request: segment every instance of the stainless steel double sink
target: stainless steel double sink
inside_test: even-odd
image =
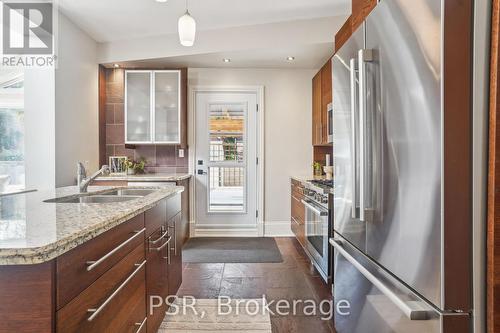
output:
[[[118,189],[95,193],[96,194],[90,194],[86,193],[78,196],[63,197],[47,200],[44,202],[51,203],[108,203],[123,202],[143,197],[156,191],[155,189],[139,189],[125,188],[123,189]]]

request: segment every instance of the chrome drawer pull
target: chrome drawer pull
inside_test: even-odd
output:
[[[135,264],[136,268],[124,282],[107,298],[98,308],[89,309],[86,311],[93,314],[87,319],[90,322],[106,307],[111,300],[115,297],[142,268],[146,263],[146,259],[140,264]]]
[[[174,255],[178,256],[177,255],[177,239],[176,230],[176,226],[175,221],[173,226],[167,226],[168,229],[173,229],[174,243]]]
[[[98,260],[96,261],[87,261],[86,264],[88,266],[85,270],[90,271],[99,265],[107,259],[118,251],[129,243],[140,235],[145,232],[146,228],[142,228],[142,229],[138,231],[134,231],[135,234],[131,237],[119,245],[111,251],[109,252]]]
[[[148,242],[151,244],[155,244],[159,242],[165,238],[168,234],[168,228],[159,238],[153,241],[151,240]]]
[[[171,248],[170,245],[167,249],[167,256],[162,258],[167,260],[167,264],[170,265],[171,263]]]
[[[161,246],[156,248],[152,247],[148,248],[151,250],[158,251],[158,252],[160,251],[168,245],[172,239],[172,236],[170,236],[166,242],[162,245]]]
[[[142,322],[135,323],[135,326],[139,326],[137,330],[136,329],[135,333],[139,333],[141,331],[145,324],[147,320],[147,317],[145,317]]]

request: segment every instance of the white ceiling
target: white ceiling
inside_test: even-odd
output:
[[[189,0],[189,10],[197,23],[197,33],[194,47],[187,48],[180,46],[177,34],[177,20],[185,12],[186,0],[169,0],[165,3],[160,3],[154,0],[58,0],[59,7],[63,14],[99,43],[98,56],[99,62],[108,65],[118,63],[132,67],[149,67],[153,66],[174,67],[227,67],[250,68],[319,68],[333,53],[333,37],[350,12],[351,0]],[[286,62],[286,56],[293,56],[297,59],[293,62]],[[222,58],[231,58],[231,63],[223,63]]]
[[[64,14],[79,26],[98,42],[109,42],[149,36],[169,34],[177,32],[177,19],[184,13],[186,2],[182,0],[169,0],[165,3],[159,3],[154,0],[59,0],[59,7]],[[196,20],[199,31],[239,26],[252,25],[312,18],[344,15],[350,12],[351,0],[189,0],[189,11]]]
[[[228,68],[272,68],[295,69],[314,69],[324,64],[333,51],[331,43],[326,43],[322,44],[313,44],[305,46],[301,45],[299,46],[283,48],[248,50],[243,51],[223,52],[178,56],[127,62],[118,62],[121,67],[130,68],[180,68],[184,67],[195,68],[215,68],[219,67]],[[296,59],[292,61],[286,60],[288,56],[292,56]],[[228,64],[222,60],[227,57],[231,60]],[[107,67],[112,67],[114,64],[106,64]]]

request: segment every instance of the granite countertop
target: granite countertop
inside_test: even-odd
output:
[[[124,202],[106,203],[48,203],[43,201],[55,198],[78,195],[78,187],[73,186],[44,191],[39,191],[0,197],[0,265],[35,264],[46,262],[64,253],[145,211],[154,206],[161,200],[184,190],[183,186],[155,186],[156,191],[146,196]],[[88,193],[97,193],[124,187],[98,186],[89,186]]]
[[[96,178],[97,181],[102,180],[111,181],[109,180],[125,181],[129,181],[133,182],[134,181],[153,182],[174,181],[178,181],[190,178],[192,174],[184,173],[148,173],[150,174],[126,175],[117,175],[101,176]]]

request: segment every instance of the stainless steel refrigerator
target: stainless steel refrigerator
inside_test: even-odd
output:
[[[454,201],[458,210],[467,213],[469,183],[468,166],[468,149],[465,144],[462,158],[454,145],[465,143],[469,133],[464,129],[464,142],[455,131],[467,128],[467,121],[454,115],[450,98],[453,75],[448,73],[445,65],[451,55],[446,34],[450,34],[448,17],[444,15],[446,0],[382,0],[332,59],[333,89],[333,143],[335,192],[334,197],[334,237],[330,241],[334,251],[333,274],[335,310],[335,326],[337,333],[434,332],[469,332],[471,308],[470,295],[470,240],[465,229],[469,227],[466,216],[457,216],[450,201]],[[464,196],[453,193],[452,188],[463,188]],[[453,165],[463,173],[463,179],[456,175]],[[455,142],[450,141],[450,136],[460,138]],[[456,49],[458,58],[463,50]],[[453,228],[454,219],[459,230]],[[455,111],[463,116],[458,106]]]

